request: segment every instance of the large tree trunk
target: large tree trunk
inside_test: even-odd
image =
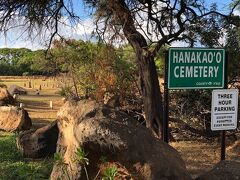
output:
[[[139,69],[140,80],[140,84],[143,97],[144,104],[144,108],[146,119],[146,123],[148,128],[155,133],[161,138],[162,127],[163,121],[163,107],[158,78],[158,77],[154,60],[154,54],[150,51],[146,40],[142,34],[137,31],[134,25],[133,17],[132,17],[130,12],[124,1],[125,0],[109,0],[108,5],[112,12],[114,17],[118,20],[120,24],[122,24],[124,34],[134,49]]]
[[[136,53],[137,61],[139,65],[140,85],[142,93],[143,98],[145,115],[146,119],[146,123],[147,127],[155,133],[160,137],[161,137],[162,128],[163,120],[163,113],[162,96],[161,96],[159,84],[158,77],[155,64],[154,59],[149,53],[145,54],[144,53],[144,52],[141,53],[142,49],[141,51]]]

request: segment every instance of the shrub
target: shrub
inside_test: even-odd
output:
[[[210,124],[211,118],[210,114],[211,110],[211,90],[179,90],[177,91],[171,91],[170,94],[170,115],[176,117],[180,117],[180,119],[184,121],[190,125],[194,126],[195,128],[199,128],[204,130],[210,132]]]
[[[7,85],[3,84],[4,83],[0,83],[0,87],[3,88],[7,88]]]

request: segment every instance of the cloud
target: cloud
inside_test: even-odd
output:
[[[79,23],[74,27],[76,34],[78,34],[84,36],[91,34],[95,28],[95,23],[94,25],[93,19],[87,18],[89,19],[86,19],[83,21]]]
[[[44,34],[36,35],[39,33],[35,31],[30,39],[26,31],[25,33],[23,28],[16,28],[7,32],[7,36],[6,41],[4,35],[0,34],[0,47],[7,47],[11,48],[14,47],[18,48],[23,47],[29,48],[34,50],[39,49],[46,48],[49,44],[50,38],[53,31],[45,31]],[[59,34],[65,38],[70,39],[74,39],[91,40],[91,35],[93,31],[96,27],[93,21],[89,16],[84,16],[86,17],[82,17],[82,20],[77,22],[72,23],[66,16],[61,19],[62,23],[59,26]],[[143,19],[137,17],[138,24],[140,24],[143,30],[137,29],[146,37],[145,33],[147,28],[147,20],[146,22],[147,15],[143,13],[141,15]],[[171,44],[172,47],[185,47],[189,45],[183,41],[177,41]],[[158,34],[151,33],[152,35],[147,34],[153,42],[157,40],[162,37]],[[111,40],[111,33],[106,35],[106,39]],[[115,43],[118,44],[125,43],[126,41],[120,40]],[[240,15],[240,11],[234,11],[234,15]],[[153,27],[150,27],[150,31],[152,32]],[[84,15],[89,13],[86,12],[81,14]],[[221,41],[224,42],[225,38],[222,38]],[[20,17],[19,22],[23,21]],[[167,29],[164,29],[165,34]],[[76,4],[78,3],[76,0]],[[75,3],[74,6],[75,8]]]
[[[29,35],[27,31],[26,32],[27,27],[22,28],[18,27],[17,27],[13,29],[11,29],[4,34],[2,32],[0,35],[0,48],[6,47],[9,48],[28,48],[34,50],[47,48],[49,44],[51,36],[51,35],[54,31],[55,30],[51,30],[43,29],[40,34],[38,29],[37,28],[33,30],[30,36]],[[95,26],[90,18],[77,22],[76,21],[74,25],[71,24],[67,18],[62,18],[60,23],[59,24],[58,31],[59,35],[67,39],[75,39],[90,40],[92,31],[94,30]]]
[[[171,47],[187,47],[190,45],[184,41],[173,41],[175,42],[171,43]]]
[[[0,38],[0,48],[28,48],[34,50],[38,49],[42,49],[44,46],[41,42],[40,37],[37,37],[33,39],[29,38],[26,32],[24,34],[20,28],[16,28],[16,29],[9,30],[9,31],[5,33],[6,34],[1,33]]]
[[[37,43],[35,43],[29,40],[28,41],[24,40],[17,40],[13,41],[8,41],[8,42],[4,44],[0,44],[0,48],[26,48],[34,50],[41,49],[45,46],[42,45]]]
[[[236,16],[240,16],[240,11],[235,9],[233,12],[234,15]]]

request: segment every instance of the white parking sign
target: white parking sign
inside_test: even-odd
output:
[[[213,90],[212,93],[212,101],[211,120],[211,130],[215,131],[218,130],[232,130],[237,128],[237,122],[238,102],[238,90],[236,89],[226,89],[222,90]]]

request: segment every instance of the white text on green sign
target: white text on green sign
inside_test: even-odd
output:
[[[222,49],[211,49],[189,48],[170,48],[169,53],[169,89],[183,89],[206,88],[222,88],[224,85],[224,75],[225,55],[225,51]]]

